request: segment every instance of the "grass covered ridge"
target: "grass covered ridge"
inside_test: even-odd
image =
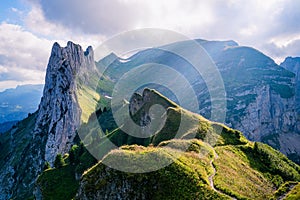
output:
[[[39,177],[37,183],[43,196],[43,199],[48,200],[61,200],[72,199],[75,195],[77,191],[79,185],[79,181],[75,179],[75,167],[71,165],[66,165],[61,168],[57,169],[49,169],[43,172]]]
[[[248,199],[267,199],[272,198],[278,188],[287,181],[300,181],[299,166],[289,160],[281,153],[273,149],[269,146],[261,143],[249,143],[245,145],[234,145],[220,146],[215,148],[219,156],[214,162],[217,172],[215,179],[216,187],[226,193],[241,199],[245,198]]]
[[[79,179],[82,173],[90,167],[97,163],[96,161],[83,146],[81,142],[79,145],[73,145],[71,150],[69,154],[64,155],[63,160],[65,164],[61,167],[57,168],[51,168],[47,169],[41,173],[36,182],[36,185],[45,200],[64,200],[73,199],[76,194],[79,187],[79,183],[80,183]],[[72,155],[72,158],[69,156]]]
[[[74,172],[82,176],[80,180],[80,187],[76,186],[78,195],[76,198],[95,199],[108,197],[112,199],[120,198],[125,199],[229,199],[233,196],[237,199],[267,199],[274,198],[280,189],[287,182],[292,181],[296,183],[300,181],[300,171],[298,166],[281,153],[262,143],[254,143],[247,140],[240,131],[229,128],[222,124],[209,121],[197,114],[192,113],[174,104],[166,102],[166,97],[162,101],[166,109],[166,117],[165,124],[154,136],[147,138],[136,138],[122,131],[121,127],[116,127],[110,108],[98,115],[92,115],[83,127],[88,133],[85,139],[92,148],[102,159],[95,166],[88,152],[84,152],[80,157],[80,162],[75,165]],[[50,173],[59,173],[68,167],[74,167],[69,164],[61,169],[49,170],[45,171],[39,179],[42,186],[46,186],[55,175],[46,175]],[[91,129],[94,123],[99,123],[106,126],[108,131],[99,131],[99,129]],[[156,91],[150,90],[157,102],[161,97]],[[210,184],[210,176],[212,176],[214,187],[222,193],[215,191]],[[65,176],[70,176],[66,181],[71,180],[75,173],[69,174],[66,171]],[[121,172],[108,166],[120,166]],[[70,188],[68,196],[76,197]],[[118,148],[109,146],[109,142],[113,142]],[[290,194],[296,196],[297,192],[293,189]],[[136,112],[134,118],[139,119],[139,112]],[[148,109],[150,105],[144,105],[143,109]],[[141,173],[147,168],[149,172]],[[95,147],[101,147],[101,152]],[[50,199],[55,199],[55,193]],[[182,128],[179,124],[185,124]],[[177,133],[181,127],[181,133]]]
[[[136,170],[137,172],[145,167],[151,165],[155,166],[157,162],[172,161],[171,164],[156,171],[152,171],[147,173],[128,173],[119,171],[108,167],[101,162],[84,173],[83,177],[81,181],[82,185],[80,193],[90,198],[99,198],[99,196],[95,196],[95,189],[98,194],[105,193],[111,193],[110,199],[118,195],[122,198],[129,199],[148,198],[155,199],[228,199],[228,197],[215,192],[209,187],[208,177],[212,170],[209,165],[209,154],[205,157],[200,157],[198,152],[192,151],[179,154],[178,150],[170,148],[152,147],[143,147],[134,145],[132,146],[126,146],[121,149],[110,152],[104,159],[103,163],[115,164],[122,163],[123,170]],[[135,161],[140,160],[143,165],[137,165]],[[126,193],[122,192],[123,188],[126,188]],[[178,141],[170,141],[170,143],[175,143]],[[197,143],[196,140],[190,143]]]
[[[216,168],[215,185],[216,188],[239,199],[267,199],[271,196],[274,191],[273,184],[269,181],[259,172],[253,169],[247,161],[246,157],[240,149],[234,146],[231,145],[227,146],[217,147],[216,150],[219,156],[214,162]]]

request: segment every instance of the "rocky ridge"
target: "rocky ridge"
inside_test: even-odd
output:
[[[60,47],[58,43],[54,44],[47,69],[46,82],[42,99],[39,107],[39,111],[34,132],[35,135],[39,135],[46,126],[47,128],[48,137],[46,143],[45,156],[45,160],[51,163],[53,163],[55,156],[59,153],[64,154],[69,150],[75,136],[76,129],[79,127],[80,123],[81,110],[78,101],[76,93],[77,93],[77,80],[79,77],[82,81],[86,81],[84,75],[86,73],[92,72],[95,70],[93,52],[92,48],[90,46],[85,53],[80,46],[68,41],[67,47],[65,48]]]
[[[300,146],[299,142],[300,125],[299,114],[295,111],[299,109],[299,92],[295,94],[295,90],[300,91],[299,86],[299,76],[295,75],[296,63],[289,72],[286,67],[277,65],[272,59],[257,50],[250,47],[240,46],[235,41],[216,41],[196,40],[207,52],[214,62],[220,73],[223,79],[226,92],[227,107],[225,124],[232,128],[238,129],[244,133],[249,140],[262,141],[281,151],[300,164]],[[181,58],[175,55],[158,48],[152,48],[141,51],[129,58],[123,63],[121,58],[114,57],[115,61],[109,66],[107,75],[111,76],[111,80],[116,81],[123,74],[137,66],[147,63],[156,63],[170,66],[183,75],[189,81],[198,97],[199,107],[200,114],[210,120],[211,102],[215,100],[210,99],[209,93],[204,80],[195,71],[192,66]],[[152,86],[157,90],[172,100],[178,103],[174,97],[165,88],[157,86]],[[192,51],[185,47],[189,44],[185,42],[181,42],[170,45],[174,49],[183,49],[186,51]],[[171,79],[166,75],[163,80],[169,84],[177,80]],[[161,76],[160,72],[153,72],[153,76]],[[182,91],[181,96],[184,96],[185,87],[178,90]],[[287,59],[286,63],[292,59]]]
[[[31,124],[22,129],[19,125],[8,133],[1,136],[8,141],[9,145],[5,146],[6,152],[3,152],[5,157],[5,162],[0,162],[0,180],[7,180],[0,183],[0,199],[23,198],[31,196],[35,180],[42,169],[45,162],[48,162],[52,164],[57,154],[65,154],[70,148],[76,135],[76,130],[79,126],[81,122],[81,110],[78,102],[77,93],[77,87],[79,83],[87,82],[88,73],[93,73],[95,69],[93,53],[93,49],[89,46],[85,52],[80,46],[69,41],[66,47],[60,47],[59,43],[54,43],[47,68],[45,85],[42,98],[37,112],[30,116]],[[24,137],[24,140],[19,148],[15,142],[20,134]]]

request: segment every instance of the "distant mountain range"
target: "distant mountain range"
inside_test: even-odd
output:
[[[68,41],[66,48],[54,43],[47,68],[45,86],[38,110],[19,122],[9,131],[0,135],[0,199],[154,199],[274,199],[299,196],[300,167],[278,151],[263,143],[250,141],[247,139],[262,141],[276,148],[294,160],[299,162],[299,117],[297,110],[296,73],[288,70],[295,62],[278,65],[270,58],[252,48],[239,46],[235,41],[216,41],[196,40],[210,55],[220,72],[225,84],[227,108],[226,125],[209,120],[212,102],[219,99],[210,99],[207,87],[203,79],[195,73],[190,63],[176,55],[157,48],[152,48],[141,51],[127,59],[120,58],[112,53],[105,58],[95,63],[93,50],[90,46],[85,52],[80,46]],[[190,80],[198,99],[200,112],[194,113],[179,105],[175,95],[166,88],[153,84],[143,86],[128,98],[110,106],[113,86],[128,72],[136,67],[148,63],[156,63],[171,66]],[[143,127],[142,134],[149,134],[147,126],[157,119],[161,119],[160,129],[153,135],[142,138],[134,137],[121,129],[131,120],[125,117],[119,127],[112,114],[113,109],[121,109],[128,106],[130,113],[130,117],[136,124]],[[140,172],[144,167],[153,166],[161,162],[171,162],[168,166],[149,173],[130,173],[125,171]],[[170,48],[183,50],[187,53],[194,53],[189,47],[189,40],[169,45]],[[151,106],[158,104],[167,111],[154,115],[150,110]],[[97,69],[107,68],[100,81],[97,75]],[[181,120],[186,123],[180,135],[174,135],[180,128]],[[167,82],[177,80],[166,75],[162,79]],[[107,166],[116,166],[123,167],[124,173]],[[183,96],[186,89],[179,84],[179,90]],[[160,75],[160,71],[155,71],[148,75],[154,76]],[[81,132],[85,132],[85,137],[78,138]],[[91,154],[98,155],[99,163]],[[141,164],[135,162],[142,158]],[[90,87],[96,84],[99,88]],[[113,149],[109,142],[114,143]]]
[[[0,124],[5,122],[22,120],[23,119],[30,113],[35,112],[38,108],[42,95],[44,85],[40,84],[41,85],[25,85],[17,86],[16,88],[8,89],[2,92],[0,92]]]

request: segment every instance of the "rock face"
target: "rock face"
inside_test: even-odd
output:
[[[297,105],[297,112],[300,113],[300,79],[300,57],[287,57],[284,61],[284,62],[279,65],[286,69],[292,72],[296,75],[296,102],[298,102]]]
[[[243,132],[247,138],[251,140],[264,142],[281,151],[295,161],[300,163],[300,124],[299,115],[297,112],[297,107],[300,102],[297,96],[297,85],[299,85],[300,81],[295,74],[296,63],[294,61],[293,70],[287,71],[288,67],[279,66],[270,58],[255,49],[237,46],[229,47],[225,45],[222,47],[211,44],[203,44],[215,62],[220,71],[223,78],[227,96],[227,114],[226,123],[230,126]],[[286,59],[287,63],[291,59]]]
[[[158,135],[164,126],[166,122],[167,117],[168,109],[177,107],[177,105],[156,91],[152,89],[144,88],[142,95],[135,93],[132,96],[129,102],[129,112],[131,117],[138,126],[142,129],[138,131],[138,135],[143,138],[149,137],[154,134]],[[135,128],[129,127],[128,129],[128,133],[132,132]]]
[[[280,136],[279,140],[281,144],[281,149],[279,150],[286,149],[282,151],[285,152],[290,152],[291,158],[295,160],[299,165],[300,161],[300,149],[300,118],[300,57],[287,57],[284,62],[279,65],[282,66],[282,67],[294,73],[295,75],[295,94],[294,101],[293,103],[296,109],[296,114],[295,112],[296,118],[296,126],[294,129],[294,131],[290,131],[288,134],[284,134]],[[288,147],[292,145],[295,146],[297,150],[293,152]]]
[[[296,74],[297,80],[300,80],[300,76],[299,78],[300,72],[300,57],[289,57],[285,58],[284,62],[283,62],[279,65],[290,71]]]
[[[151,118],[157,117],[154,112],[150,114],[150,110],[151,106],[159,104],[160,105],[165,109],[169,107],[175,107],[176,105],[167,100],[162,96],[153,90],[146,88],[145,88],[142,95],[135,93],[132,96],[130,100],[129,109],[130,114],[132,117],[138,113],[139,118],[138,118],[136,124],[137,122],[139,126],[144,127],[150,124],[151,122]],[[153,116],[150,115],[152,114]]]
[[[56,155],[59,153],[64,154],[69,150],[75,136],[75,132],[80,123],[81,110],[80,109],[76,93],[77,87],[76,78],[84,79],[84,74],[89,71],[94,71],[94,63],[93,52],[90,46],[85,53],[81,47],[70,42],[69,41],[66,48],[62,48],[56,43],[54,44],[47,69],[46,82],[42,99],[39,108],[39,113],[37,119],[35,130],[35,134],[40,134],[41,130],[41,127],[47,127],[48,139],[47,137],[45,152],[45,160],[52,164]]]
[[[253,92],[257,95],[256,99],[248,105],[245,111],[245,115],[241,117],[240,121],[232,122],[233,127],[240,130],[245,133],[248,138],[254,141],[262,141],[272,146],[287,155],[300,154],[300,135],[298,134],[300,131],[300,122],[297,115],[296,108],[297,105],[295,99],[295,95],[291,98],[283,98],[278,94],[271,90],[271,89],[267,84],[266,86],[260,87],[255,88]],[[298,157],[295,161],[299,162]]]
[[[254,91],[257,95],[255,101],[249,104],[246,110],[246,116],[242,117],[241,122],[236,124],[239,129],[248,133],[248,137],[253,140],[259,141],[266,136],[273,134],[296,132],[300,130],[299,121],[297,121],[297,115],[295,111],[295,98],[282,98],[277,94],[274,91],[273,92],[267,84],[266,86],[255,88]]]
[[[25,128],[18,125],[9,133],[11,137],[2,136],[11,142],[9,146],[4,147],[9,150],[2,155],[7,158],[4,163],[0,162],[0,176],[1,180],[8,180],[0,182],[0,199],[18,198],[25,199],[32,196],[34,183],[46,160],[52,164],[58,152],[62,154],[68,152],[76,135],[76,130],[80,124],[81,120],[81,113],[76,92],[79,84],[87,81],[88,73],[93,73],[95,69],[93,51],[90,47],[84,52],[80,46],[68,41],[67,47],[61,48],[57,42],[53,46],[47,69],[45,85],[42,98],[37,112],[32,116],[30,116],[31,124],[24,122]],[[18,143],[21,143],[18,148]]]

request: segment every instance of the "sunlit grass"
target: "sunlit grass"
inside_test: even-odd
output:
[[[97,104],[100,99],[100,95],[97,92],[90,88],[84,85],[83,85],[77,90],[77,94],[79,105],[82,111],[81,118],[84,123],[88,122],[89,117],[92,113],[96,111],[97,107]]]
[[[288,193],[284,199],[285,200],[299,200],[300,198],[300,183],[299,183],[289,192]]]
[[[274,185],[264,177],[263,174],[251,168],[248,162],[245,154],[235,146],[227,145],[229,146],[216,147],[216,151],[219,156],[214,162],[217,171],[214,179],[215,183],[215,187],[223,191],[228,194],[230,194],[239,198],[263,199],[267,199],[271,196],[274,191]]]

